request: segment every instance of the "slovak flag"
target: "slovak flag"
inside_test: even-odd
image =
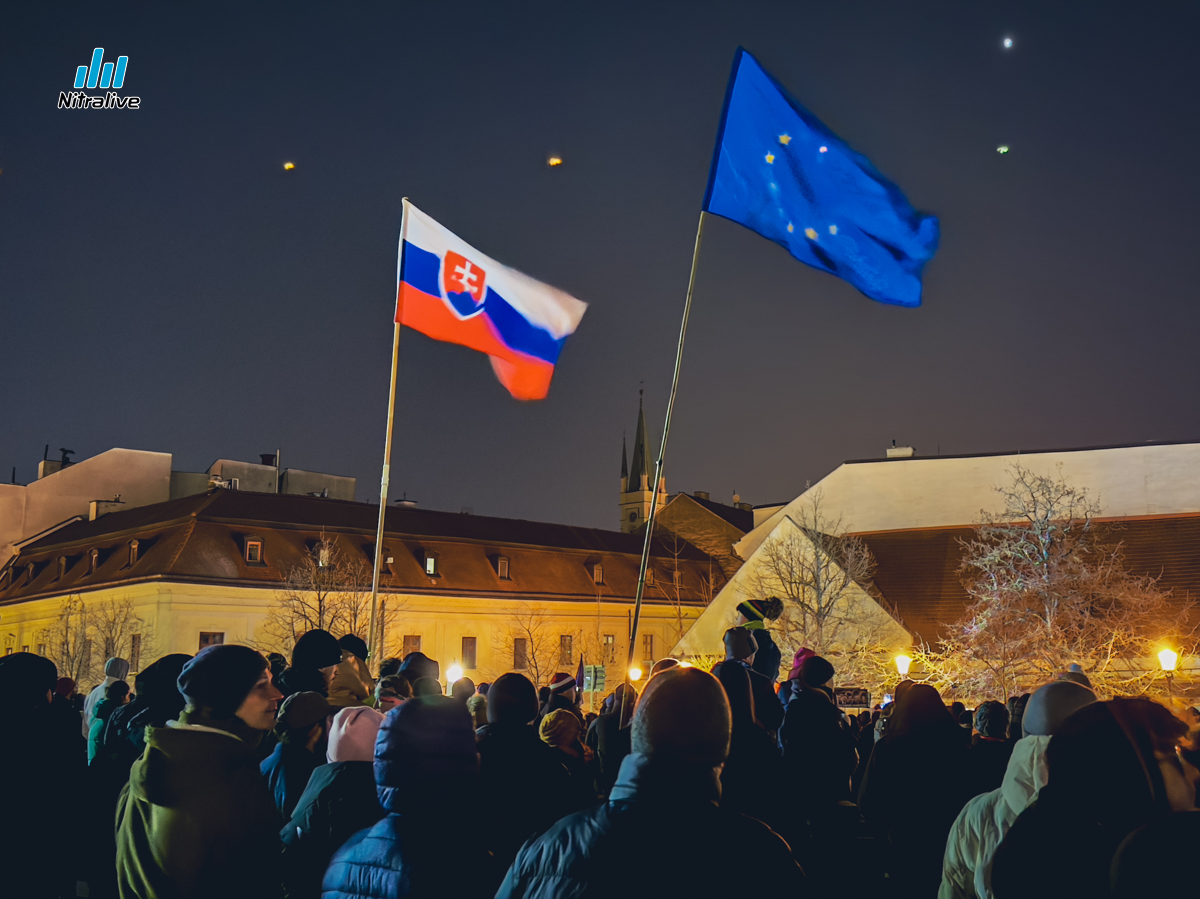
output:
[[[397,307],[395,321],[441,341],[463,345],[488,354],[497,377],[516,399],[526,400],[541,399],[547,395],[553,371],[566,337],[574,332],[586,309],[586,304],[564,292],[533,279],[482,254],[407,202],[399,249]]]

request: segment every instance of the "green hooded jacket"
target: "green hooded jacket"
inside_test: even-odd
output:
[[[281,895],[279,869],[281,820],[260,771],[256,751],[261,734],[237,721],[213,721],[201,712],[190,709],[165,728],[147,728],[146,750],[132,768],[129,782],[123,790],[116,809],[117,870],[120,899],[273,899]]]

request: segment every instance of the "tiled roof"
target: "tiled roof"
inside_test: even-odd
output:
[[[744,533],[748,533],[754,526],[752,511],[741,509],[690,494],[681,494],[686,496],[699,505]]]
[[[966,608],[967,596],[959,569],[963,554],[961,541],[970,539],[976,530],[971,527],[900,530],[859,534],[876,558],[874,584],[909,629],[931,644],[939,638],[943,628],[960,618]],[[1126,567],[1133,574],[1160,577],[1159,584],[1180,599],[1200,599],[1200,514],[1128,518],[1106,524],[1107,540],[1120,542]]]
[[[252,585],[279,583],[323,535],[336,538],[341,549],[369,562],[372,557],[378,506],[301,496],[254,493],[216,489],[204,494],[109,514],[94,521],[77,521],[23,548],[6,578],[0,578],[0,604],[150,579]],[[559,598],[595,601],[598,592],[606,599],[633,598],[642,546],[641,536],[572,526],[405,508],[387,509],[384,548],[394,561],[383,568],[383,589],[442,594]],[[651,551],[664,578],[678,556],[683,572],[685,602],[702,603],[710,557],[690,544],[668,547],[657,539]],[[246,563],[243,540],[251,535],[263,540],[263,564]],[[438,554],[438,578],[427,577],[422,565],[426,551]],[[494,561],[502,554],[510,559],[510,579],[500,579]],[[593,582],[594,564],[602,565],[603,585]],[[137,559],[130,565],[130,540],[138,539]],[[90,571],[91,550],[98,550],[96,571]],[[66,568],[60,575],[58,559],[66,558]],[[654,590],[647,590],[648,601],[655,601]]]

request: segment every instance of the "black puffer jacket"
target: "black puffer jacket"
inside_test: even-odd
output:
[[[650,756],[633,753],[625,758],[607,804],[569,816],[522,848],[496,895],[497,899],[569,899],[627,895],[632,871],[636,873],[637,894],[652,896],[726,897],[744,895],[750,881],[756,894],[802,898],[807,894],[805,878],[784,840],[760,822],[719,808],[720,787],[713,769],[691,769],[677,762],[656,764]],[[747,862],[753,865],[753,879],[748,881]]]

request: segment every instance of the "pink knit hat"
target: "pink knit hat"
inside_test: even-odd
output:
[[[373,761],[376,738],[384,717],[380,712],[371,707],[346,707],[335,715],[329,733],[327,759],[329,763],[349,761]]]

